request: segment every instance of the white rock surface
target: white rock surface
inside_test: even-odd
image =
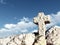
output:
[[[32,45],[35,39],[35,35],[31,33],[27,34],[24,34],[18,35],[11,37],[13,36],[9,37],[8,37],[4,39],[0,39],[0,45]]]
[[[60,45],[60,27],[56,26],[53,27],[48,31],[47,36],[47,43],[50,43],[54,45]]]
[[[55,26],[51,28],[46,32],[46,28],[45,24],[50,23],[50,17],[49,16],[45,16],[44,13],[39,13],[37,17],[34,17],[34,23],[38,25],[38,29],[39,29],[37,33],[35,35],[34,33],[22,34],[9,37],[1,39],[0,40],[0,45],[45,45],[49,44],[47,45],[60,45],[60,27],[56,26]],[[46,40],[45,38],[46,36]],[[45,34],[46,34],[46,35],[45,36]],[[46,44],[46,43],[47,43],[47,44]]]
[[[37,45],[46,45],[46,41],[45,36],[46,26],[45,25],[49,23],[50,23],[50,16],[45,16],[43,12],[39,13],[38,12],[38,16],[34,17],[34,23],[38,25],[38,30],[39,36],[40,36],[42,37],[38,37],[40,38],[36,41],[38,42],[34,44]],[[41,35],[42,35],[43,36],[41,36]]]

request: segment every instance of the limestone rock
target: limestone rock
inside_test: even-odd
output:
[[[35,45],[45,45],[46,44],[46,40],[45,40],[44,36],[38,36],[34,44]]]
[[[38,25],[38,27],[39,31],[38,29],[39,36],[42,36],[38,38],[37,43],[34,44],[37,45],[46,45],[46,41],[45,36],[46,26],[45,25],[49,23],[50,23],[50,17],[49,16],[45,16],[43,12],[39,13],[38,12],[38,16],[34,17],[34,23]]]
[[[55,45],[60,45],[60,27],[56,26],[55,26],[51,28],[47,33],[46,39],[47,37],[47,43],[49,43]]]
[[[0,39],[0,45],[60,45],[60,27],[56,26],[55,26],[51,28],[47,31],[46,30],[46,26],[45,25],[49,23],[50,23],[50,16],[44,15],[44,13],[39,13],[38,16],[34,17],[34,20],[33,20],[36,25],[37,23],[38,27],[38,32],[34,33],[23,34],[12,36],[6,38]]]
[[[4,39],[0,39],[0,45],[32,45],[35,39],[35,35],[31,33],[27,34],[25,34],[17,35],[12,38],[13,37],[8,37]]]

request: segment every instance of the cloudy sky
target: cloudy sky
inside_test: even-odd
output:
[[[60,0],[0,0],[0,37],[10,36],[9,35],[24,33],[33,32],[37,30],[38,30],[37,27],[33,22],[33,18],[35,15],[36,17],[39,12],[44,12],[46,16],[47,15],[50,15],[51,19],[52,20],[50,25],[46,25],[48,26],[46,27],[50,26],[49,27],[53,25],[57,25],[60,26]],[[2,35],[3,35],[4,36],[2,36]]]

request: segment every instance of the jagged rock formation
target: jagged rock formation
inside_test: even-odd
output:
[[[24,34],[18,35],[11,37],[13,36],[9,37],[8,37],[4,39],[0,39],[0,45],[32,45],[35,39],[35,35],[31,33],[27,34]]]
[[[48,31],[46,36],[47,42],[47,43],[55,45],[60,45],[60,27],[56,26],[53,27]]]
[[[3,39],[0,39],[0,45],[60,45],[60,41],[59,43],[60,39],[60,27],[55,26],[50,28],[47,32],[46,27],[45,25],[49,23],[50,23],[50,16],[45,16],[44,13],[40,12],[42,13],[39,13],[37,17],[34,17],[34,20],[33,20],[36,25],[37,23],[38,27],[38,32],[26,34],[22,34],[8,37]]]

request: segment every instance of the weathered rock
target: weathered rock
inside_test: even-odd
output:
[[[38,25],[38,27],[39,31],[38,29],[39,36],[40,36],[35,44],[36,45],[46,45],[46,41],[45,36],[46,26],[44,25],[50,23],[50,17],[49,16],[45,16],[44,13],[39,13],[37,17],[34,17],[34,23]]]
[[[0,45],[32,45],[35,39],[35,35],[31,33],[27,34],[25,34],[17,35],[12,38],[12,36],[4,39],[0,39]]]
[[[23,34],[12,36],[6,38],[0,39],[0,45],[60,45],[60,27],[56,26],[55,26],[51,28],[47,31],[46,30],[46,26],[45,25],[49,23],[50,23],[50,16],[45,16],[44,13],[39,13],[37,17],[34,17],[34,20],[33,20],[36,25],[37,23],[38,27],[38,32],[34,33]],[[46,38],[45,39],[45,37],[46,37]]]
[[[48,32],[46,38],[47,36],[47,43],[49,43],[55,45],[60,45],[60,27],[56,26],[52,27]]]

